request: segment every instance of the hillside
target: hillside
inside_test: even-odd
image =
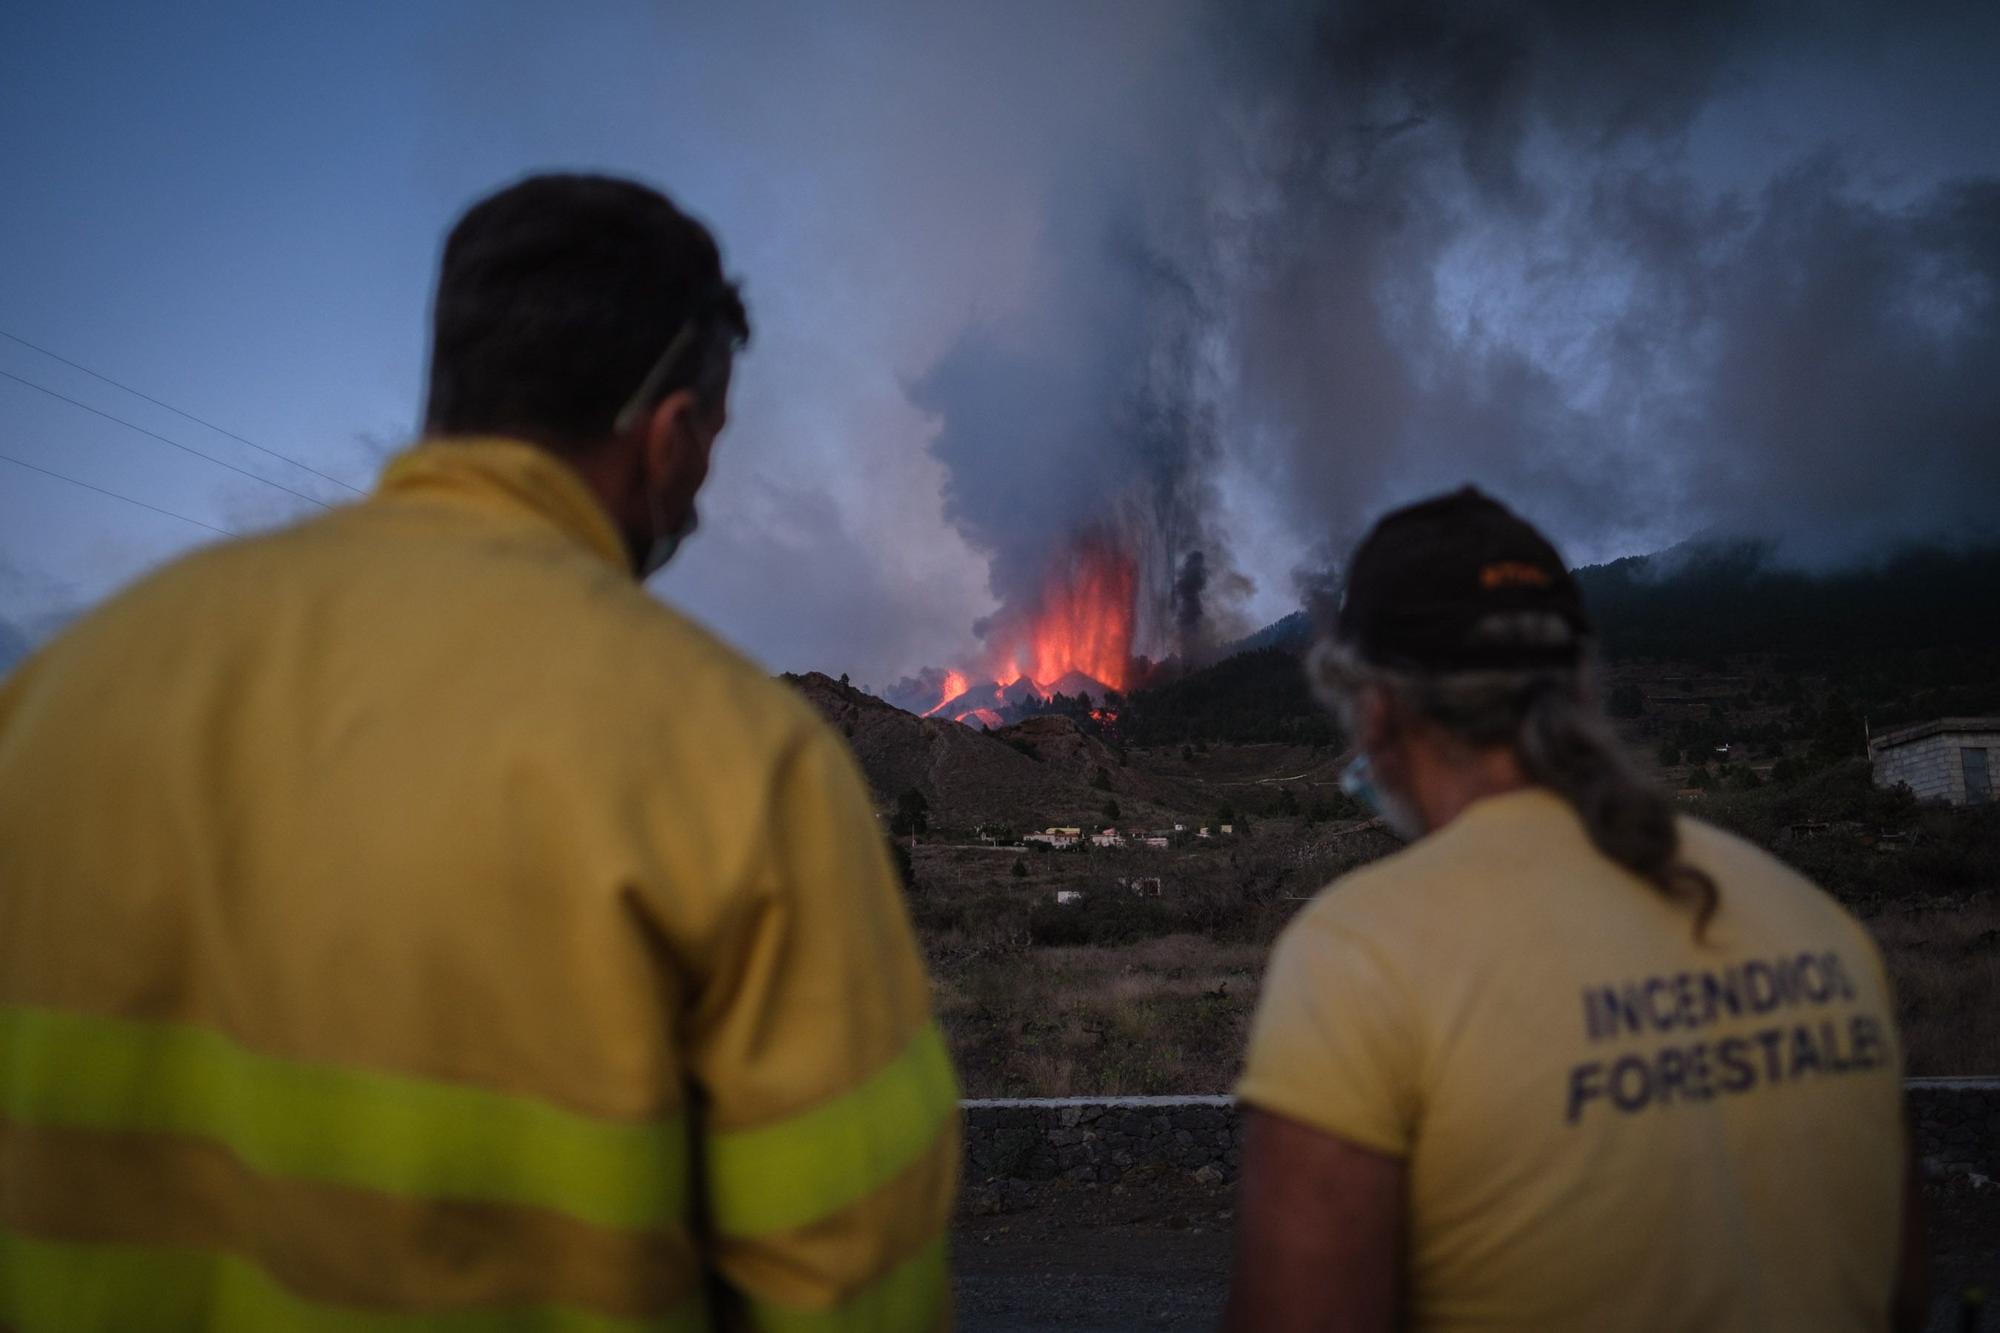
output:
[[[1626,717],[1651,717],[1656,696],[1676,742],[1684,747],[1737,726],[1757,726],[1772,745],[1811,741],[1823,731],[1827,712],[1880,727],[1936,716],[2000,712],[2000,546],[1964,551],[1912,550],[1863,568],[1818,575],[1776,568],[1763,547],[1743,543],[1691,545],[1576,571],[1602,639],[1606,695],[1627,684]],[[1310,635],[1296,613],[1243,642],[1262,645],[1211,666],[1131,693],[1120,718],[1120,737],[1131,744],[1292,741],[1330,743],[1334,729],[1305,684],[1300,665]],[[1698,699],[1699,719],[1676,705]],[[1643,724],[1634,729],[1648,739],[1665,733]],[[1699,720],[1698,737],[1680,723]]]
[[[1082,783],[1118,800],[1122,808],[1131,807],[1134,801],[1183,813],[1206,809],[1209,802],[1196,784],[1130,763],[1126,753],[1085,730],[1074,718],[1048,713],[990,733],[996,739],[1032,757],[1058,777]]]
[[[1689,544],[1658,554],[1583,568],[1576,573],[1610,656],[1688,659],[1743,653],[1794,655],[1806,659],[1900,656],[1915,651],[1993,651],[2000,646],[2000,545],[1961,551],[1917,548],[1850,569],[1814,574],[1778,567],[1764,545],[1742,542]]]
[[[1129,766],[1103,742],[1083,735],[1069,718],[1043,716],[993,734],[943,719],[921,718],[819,673],[785,677],[841,732],[856,755],[879,805],[892,806],[903,793],[914,790],[924,797],[933,827],[964,831],[988,824],[1019,830],[1052,825],[1102,826],[1107,802],[1117,800],[1123,824],[1172,822],[1168,802],[1185,804],[1190,795],[1170,780],[1157,779]]]

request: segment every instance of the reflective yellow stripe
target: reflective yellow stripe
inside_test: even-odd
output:
[[[838,1308],[826,1311],[805,1312],[759,1303],[752,1306],[753,1325],[766,1333],[913,1333],[937,1328],[948,1295],[948,1256],[946,1239],[942,1237]]]
[[[548,1306],[454,1311],[392,1312],[329,1305],[303,1299],[250,1262],[237,1257],[168,1247],[58,1243],[0,1232],[0,1321],[21,1333],[152,1333],[198,1328],[207,1333],[469,1333],[688,1333],[710,1327],[699,1297],[671,1315],[645,1319],[622,1319]]]
[[[610,1228],[651,1229],[684,1218],[687,1192],[687,1130],[681,1116],[640,1124],[583,1116],[537,1100],[441,1081],[315,1065],[257,1054],[210,1030],[185,1025],[148,1023],[0,1006],[0,1116],[28,1125],[189,1135],[214,1141],[252,1168],[266,1173],[424,1198],[449,1198],[540,1207]]]
[[[774,1124],[714,1135],[705,1147],[715,1223],[726,1236],[754,1236],[797,1227],[826,1216],[880,1188],[926,1151],[956,1112],[957,1089],[942,1035],[933,1023],[920,1032],[893,1061],[853,1091],[805,1113]]]

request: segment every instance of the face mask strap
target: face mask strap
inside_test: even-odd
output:
[[[691,318],[685,321],[634,392],[613,419],[613,433],[622,435],[633,427],[644,412],[656,401],[678,362],[693,342],[696,328],[695,320]]]

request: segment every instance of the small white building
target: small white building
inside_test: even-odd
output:
[[[1060,906],[1070,906],[1082,904],[1085,895],[1080,891],[1072,890],[1058,890],[1055,895],[1055,902]]]
[[[1869,740],[1874,782],[1881,787],[1907,786],[1918,799],[1960,805],[1989,803],[1994,799],[1993,772],[1996,759],[2000,759],[2000,717],[1947,718],[1890,731]]]
[[[1092,834],[1090,840],[1093,845],[1102,848],[1111,848],[1123,846],[1125,842],[1124,837],[1115,829],[1106,829],[1100,833]]]

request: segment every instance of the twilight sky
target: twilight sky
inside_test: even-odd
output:
[[[1111,532],[1142,561],[1142,649],[1167,651],[1188,628],[1171,586],[1194,550],[1207,562],[1206,635],[1272,620],[1382,506],[1472,479],[1548,525],[1577,563],[1722,533],[1764,536],[1807,565],[1864,559],[1904,540],[1991,538],[2000,497],[2000,11],[1988,4],[1682,7],[1670,21],[1597,4],[1392,6],[1166,0],[939,5],[422,2],[325,6],[19,3],[0,13],[0,328],[311,467],[307,472],[0,337],[0,497],[0,641],[91,601],[192,544],[286,520],[364,487],[414,427],[431,270],[443,232],[466,203],[531,169],[608,169],[656,183],[715,228],[756,322],[696,539],[655,587],[776,669],[846,670],[872,684],[975,653],[975,623],[1031,597],[1044,568],[1086,529]],[[18,376],[225,462],[227,469],[9,379]],[[154,512],[31,470],[40,467],[196,521]]]

